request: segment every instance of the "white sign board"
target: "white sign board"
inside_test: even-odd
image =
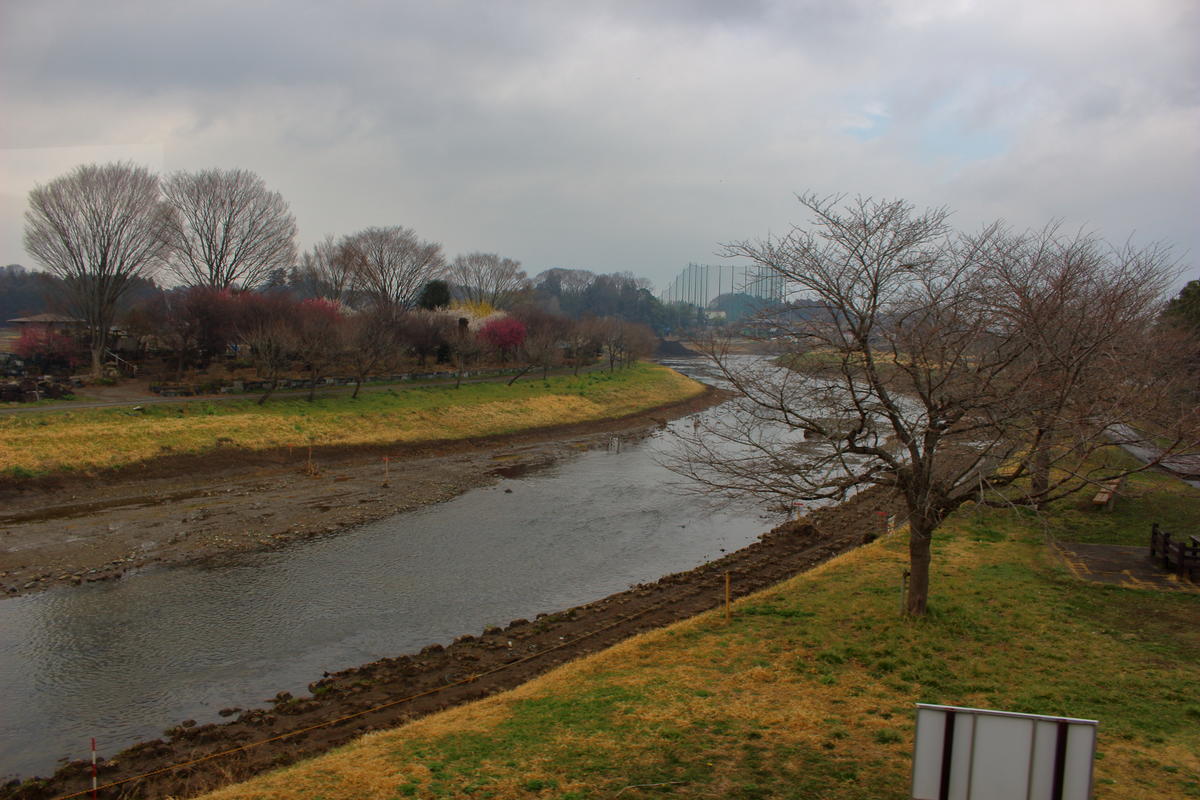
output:
[[[947,706],[918,704],[913,767],[912,800],[1090,800],[1093,768],[1097,721]]]

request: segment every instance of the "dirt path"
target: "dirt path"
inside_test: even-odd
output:
[[[101,475],[0,483],[0,592],[11,596],[39,591],[55,585],[110,579],[144,566],[192,563],[229,553],[271,549],[295,540],[323,534],[447,499],[529,467],[548,463],[571,453],[606,443],[612,435],[639,437],[672,419],[709,407],[722,398],[714,389],[695,400],[615,420],[542,429],[512,435],[418,445],[314,448],[280,449],[253,453],[239,450],[167,458]]]
[[[725,573],[730,573],[735,598],[762,589],[859,545],[880,525],[877,512],[896,510],[890,497],[877,491],[865,493],[837,508],[818,511],[801,521],[783,524],[748,547],[690,571],[671,575],[586,605],[462,637],[446,648],[435,644],[417,652],[328,675],[310,684],[311,694],[300,698],[281,692],[269,709],[224,709],[221,715],[237,717],[228,723],[199,725],[187,720],[169,731],[169,738],[137,744],[99,766],[103,797],[187,797],[325,752],[368,731],[391,728],[418,717],[510,689],[562,663],[602,649],[638,633],[678,621],[721,604]],[[90,763],[78,761],[61,768],[52,779],[0,790],[0,796],[30,800],[84,793],[91,787]]]

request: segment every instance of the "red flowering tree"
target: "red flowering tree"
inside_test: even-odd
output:
[[[503,317],[489,320],[479,331],[478,335],[479,339],[498,351],[501,355],[502,359],[518,351],[524,343],[526,336],[526,326],[519,320],[512,317]]]
[[[79,346],[71,337],[46,327],[32,326],[26,325],[22,331],[20,336],[14,346],[16,354],[24,360],[36,364],[41,372],[56,368],[72,369],[79,363]]]

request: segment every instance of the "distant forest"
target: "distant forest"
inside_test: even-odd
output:
[[[0,325],[6,324],[9,319],[41,313],[50,310],[49,298],[61,292],[58,279],[43,273],[31,271],[18,264],[10,264],[0,268]]]
[[[681,303],[666,307],[647,289],[647,282],[628,273],[598,274],[583,270],[555,268],[539,274],[513,299],[538,306],[549,312],[573,318],[613,316],[648,325],[659,334],[696,325],[700,319],[695,308]],[[70,314],[66,292],[60,277],[28,269],[17,263],[0,267],[0,327],[14,318],[49,312]],[[258,291],[268,293],[286,292],[299,301],[324,296],[320,286],[300,268],[274,270]],[[183,292],[183,288],[165,289],[150,278],[133,277],[131,289],[122,297],[120,305],[123,312],[141,305],[160,292]],[[730,295],[726,298],[732,305],[730,319],[740,318],[746,312],[740,307],[754,302],[750,297]],[[460,293],[458,286],[448,285],[449,290],[457,297]]]
[[[61,279],[48,273],[28,269],[18,263],[0,267],[0,327],[7,325],[10,319],[50,312],[69,314],[71,310],[65,306],[66,292]],[[129,308],[159,291],[159,287],[151,280],[136,277],[131,280],[131,286],[122,301],[121,308]]]

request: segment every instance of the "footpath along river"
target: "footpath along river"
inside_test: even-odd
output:
[[[149,570],[113,582],[61,588],[0,602],[0,777],[50,774],[62,758],[86,758],[90,736],[107,757],[182,720],[218,721],[220,708],[259,706],[281,690],[299,694],[322,674],[451,640],[458,635],[595,600],[633,585],[693,567],[747,545],[780,519],[757,506],[714,508],[667,488],[678,479],[657,462],[671,441],[667,430],[611,450],[594,450],[445,502],[274,552],[231,557],[216,565]],[[701,365],[671,364],[689,372]],[[705,414],[727,413],[720,405]],[[693,425],[686,417],[671,426]]]

